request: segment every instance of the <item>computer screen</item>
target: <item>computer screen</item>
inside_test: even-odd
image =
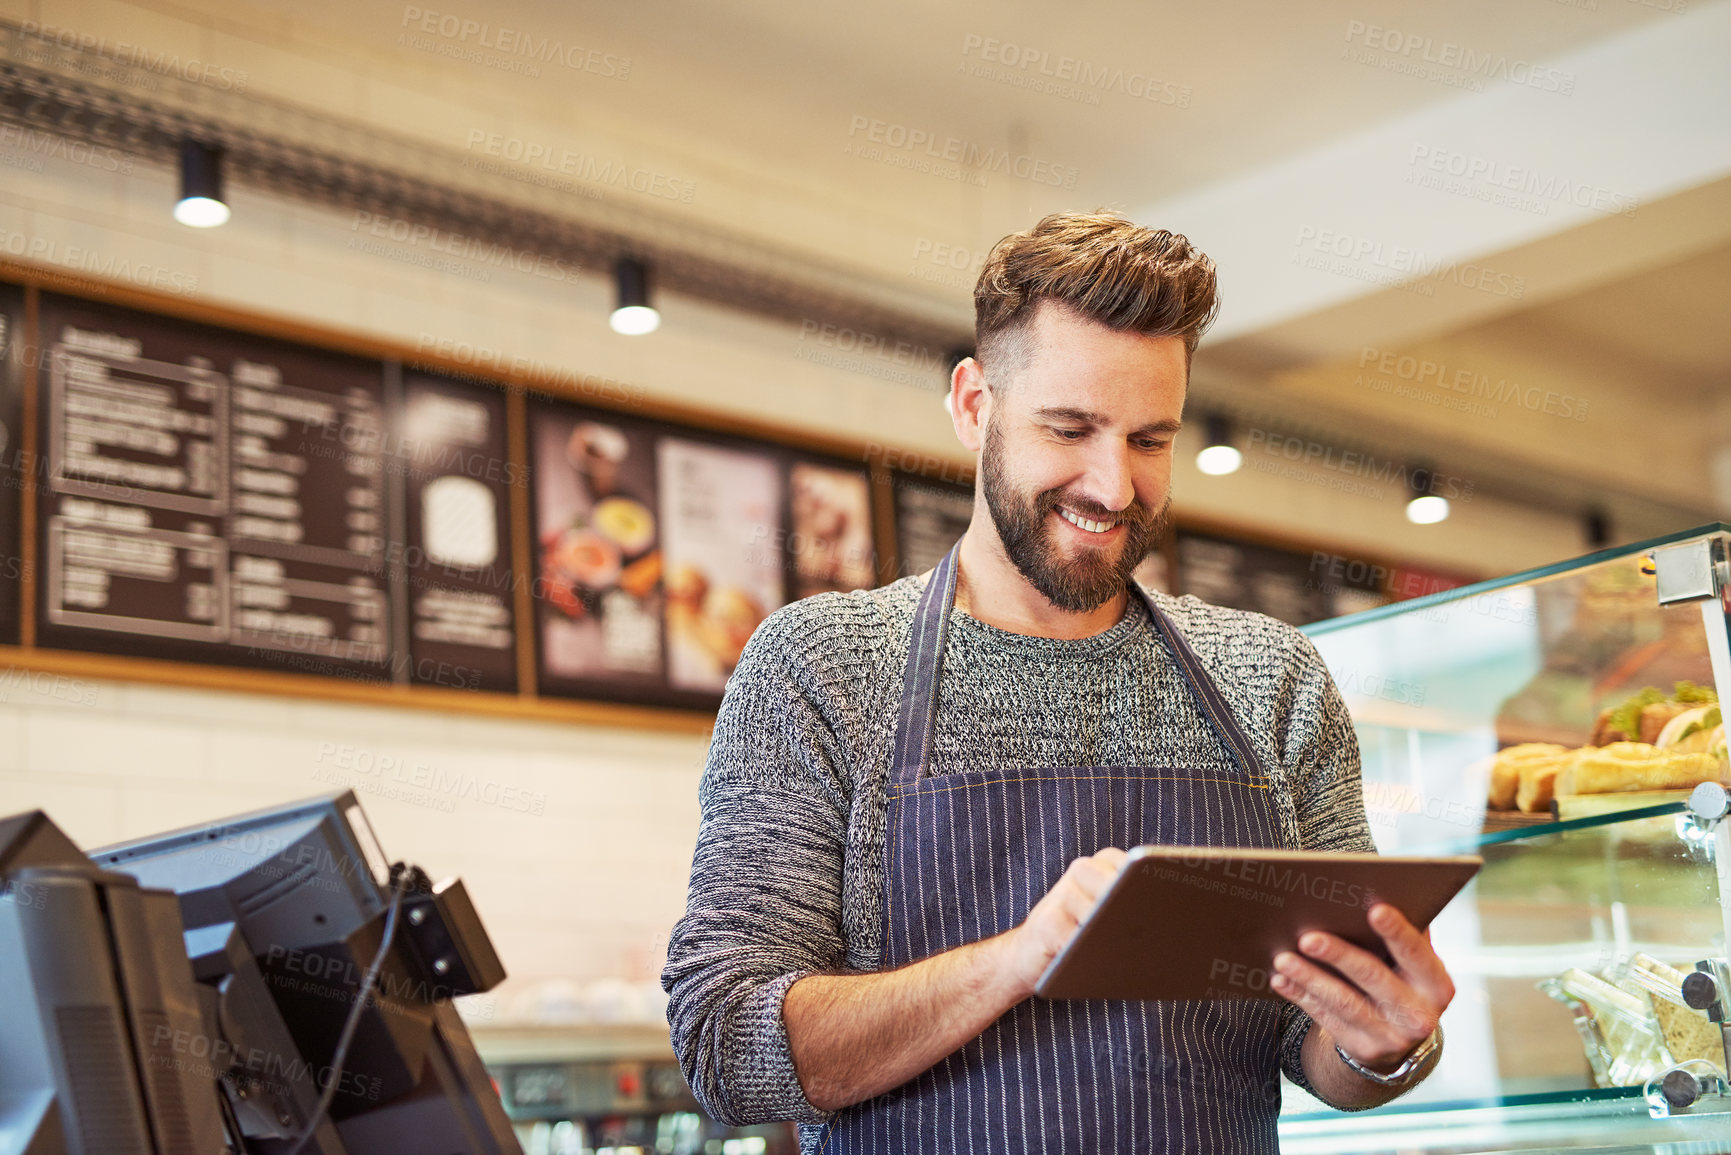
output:
[[[504,974],[460,885],[433,887],[418,870],[405,870],[396,879],[353,793],[346,791],[95,850],[91,861],[178,895],[195,974],[224,991],[223,1021],[245,1038],[224,1040],[247,1082],[243,1118],[250,1151],[275,1155],[291,1150],[305,1121],[308,1088],[321,1092],[334,1083],[329,1112],[335,1134],[311,1137],[301,1155],[520,1155],[520,1147],[451,998],[495,984]],[[331,1061],[363,980],[376,956],[380,961],[373,994],[359,1014],[350,1047],[339,1065]],[[399,888],[416,919],[403,918],[389,950],[380,954],[391,895]],[[260,1100],[276,1102],[274,1111],[256,1109]]]

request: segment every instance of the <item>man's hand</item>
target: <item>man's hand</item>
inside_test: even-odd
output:
[[[1012,1007],[1031,996],[1040,975],[1095,906],[1127,857],[1125,850],[1109,848],[1089,857],[1076,859],[1018,927],[991,938],[949,950],[891,971],[849,975],[808,975],[792,984],[783,1002],[783,1017],[790,1051],[808,1102],[822,1110],[836,1110],[879,1095],[912,1079],[967,1043]]]
[[[1381,902],[1369,910],[1370,925],[1384,941],[1395,964],[1392,968],[1374,955],[1335,936],[1320,932],[1308,932],[1298,943],[1301,954],[1285,951],[1275,957],[1272,990],[1302,1008],[1330,1039],[1361,1064],[1379,1072],[1392,1071],[1431,1034],[1455,993],[1453,982],[1430,944],[1428,932],[1420,933],[1395,907]],[[1328,964],[1348,982],[1314,964],[1310,958]],[[1335,1057],[1335,1069],[1348,1071]],[[1359,1085],[1370,1086],[1369,1081],[1357,1078]],[[1306,1063],[1307,1075],[1317,1076]]]
[[[1058,881],[1036,904],[1022,924],[1009,933],[1011,944],[1005,952],[1005,965],[1009,968],[1014,986],[1025,997],[1033,996],[1039,978],[1074,935],[1079,925],[1092,911],[1127,859],[1127,851],[1117,848],[1106,848],[1091,856],[1074,859]]]

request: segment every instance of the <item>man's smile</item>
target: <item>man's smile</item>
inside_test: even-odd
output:
[[[1099,535],[1109,534],[1120,526],[1121,520],[1116,517],[1106,520],[1086,518],[1059,505],[1054,510],[1059,516],[1070,524],[1090,534]]]

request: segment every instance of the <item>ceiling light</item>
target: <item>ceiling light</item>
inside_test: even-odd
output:
[[[1205,474],[1216,476],[1230,474],[1239,469],[1242,463],[1242,454],[1232,443],[1232,432],[1230,422],[1226,417],[1216,414],[1206,418],[1207,444],[1199,452],[1196,459],[1197,468]]]
[[[1450,503],[1441,496],[1430,492],[1433,482],[1434,474],[1431,469],[1415,467],[1410,473],[1408,485],[1410,498],[1406,507],[1406,517],[1412,523],[1422,525],[1436,524],[1446,519],[1450,514]]]
[[[230,218],[230,210],[224,199],[222,176],[223,148],[218,145],[208,145],[188,138],[182,141],[180,164],[180,197],[173,210],[173,216],[179,223],[196,228],[210,228],[225,224]]]
[[[648,281],[648,266],[640,260],[630,257],[621,257],[615,262],[616,306],[610,317],[610,327],[616,332],[626,335],[643,335],[654,331],[660,324],[659,312],[649,304]]]

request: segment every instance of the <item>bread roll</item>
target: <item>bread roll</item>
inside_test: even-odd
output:
[[[1536,761],[1523,764],[1520,769],[1516,800],[1517,806],[1522,812],[1535,813],[1549,810],[1555,791],[1555,784],[1561,772],[1570,760],[1566,757],[1545,761]]]
[[[1564,759],[1572,752],[1566,748],[1552,743],[1526,743],[1504,748],[1496,754],[1490,767],[1490,784],[1487,802],[1491,809],[1507,810],[1516,808],[1522,766]]]
[[[1695,708],[1694,704],[1668,700],[1651,704],[1642,708],[1639,717],[1639,742],[1645,744],[1656,744],[1667,723],[1679,715]]]
[[[1555,794],[1595,794],[1645,790],[1690,789],[1704,781],[1717,779],[1721,772],[1721,760],[1707,753],[1677,753],[1662,751],[1646,743],[1620,742],[1599,748],[1587,747],[1580,750],[1568,761],[1554,783]]]

